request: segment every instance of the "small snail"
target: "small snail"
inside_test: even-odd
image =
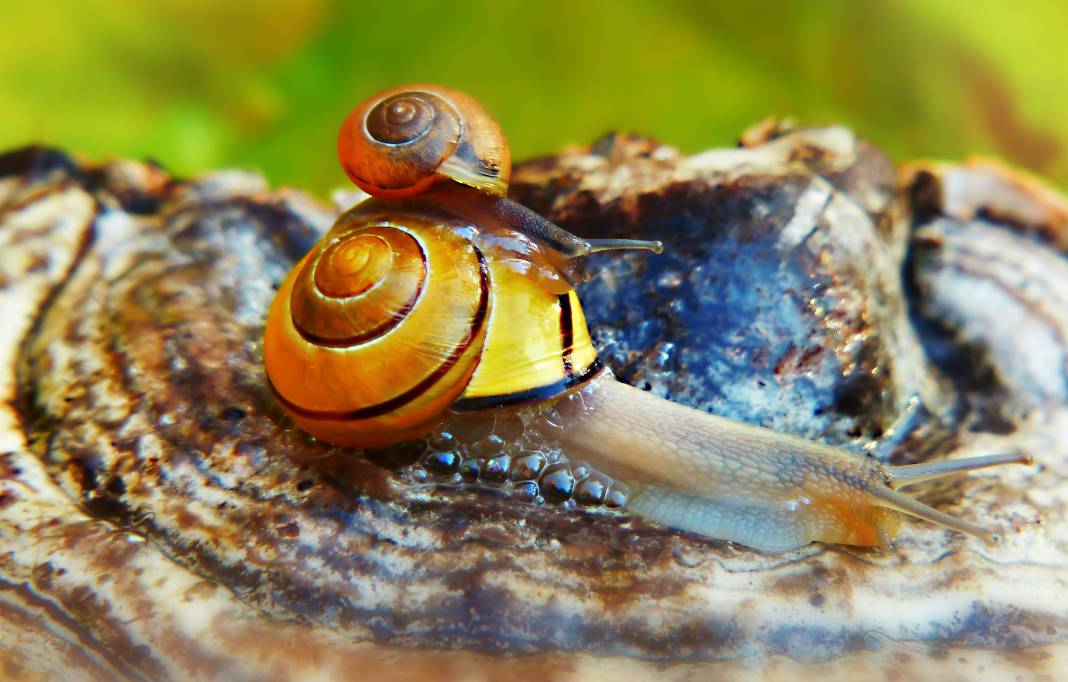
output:
[[[921,504],[896,489],[913,483],[999,464],[1029,462],[1027,455],[993,455],[911,466],[891,466],[771,430],[723,419],[652,395],[614,380],[599,362],[573,285],[586,279],[590,254],[619,249],[662,250],[659,242],[581,239],[505,197],[510,171],[509,147],[498,125],[480,105],[466,95],[437,86],[407,86],[380,93],[359,106],[344,123],[337,143],[345,174],[373,197],[346,212],[283,282],[269,311],[264,340],[265,369],[276,397],[298,426],[324,441],[354,447],[378,446],[423,436],[455,412],[501,409],[522,403],[555,403],[566,420],[561,446],[569,456],[580,456],[630,487],[625,510],[676,528],[769,551],[783,551],[815,541],[888,547],[905,513],[996,543],[996,534]]]

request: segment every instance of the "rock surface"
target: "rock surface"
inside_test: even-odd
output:
[[[595,339],[618,377],[683,403],[899,462],[995,451],[1032,451],[1041,466],[1008,468],[926,489],[924,499],[960,516],[1008,529],[1008,542],[995,549],[927,525],[908,522],[892,552],[817,546],[775,556],[670,531],[634,519],[518,504],[490,490],[407,485],[384,464],[390,453],[367,458],[310,441],[286,423],[265,385],[258,351],[264,311],[280,279],[331,222],[334,213],[296,192],[272,192],[255,176],[224,172],[187,182],[140,163],[80,164],[57,152],[30,148],[0,157],[0,512],[0,659],[9,678],[49,671],[63,679],[163,678],[286,679],[315,672],[327,679],[387,668],[399,678],[601,677],[796,676],[800,674],[1046,674],[1052,679],[1068,664],[1068,521],[1068,268],[1065,200],[1038,184],[991,164],[911,165],[898,172],[878,151],[843,129],[783,130],[767,125],[745,134],[742,147],[687,157],[645,140],[614,136],[583,149],[517,167],[513,195],[583,236],[640,236],[665,240],[667,254],[601,260],[597,277],[580,291]]]

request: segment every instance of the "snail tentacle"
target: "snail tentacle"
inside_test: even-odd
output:
[[[658,254],[663,253],[664,247],[662,242],[658,240],[603,239],[588,239],[586,242],[589,254],[623,250],[641,250],[648,251]]]
[[[664,249],[661,241],[628,239],[584,239],[559,226],[527,207],[505,197],[487,196],[465,187],[447,186],[434,190],[427,198],[471,218],[473,222],[485,226],[497,225],[525,236],[539,245],[549,257],[553,265],[565,278],[570,285],[574,286],[589,279],[590,275],[587,269],[585,258],[593,254],[612,251],[637,250],[661,253]]]
[[[901,487],[984,468],[1007,464],[1017,463],[1029,465],[1033,463],[1033,458],[1028,454],[1013,453],[1009,454],[992,454],[938,462],[883,467],[893,488]]]
[[[872,496],[874,504],[905,514],[934,523],[953,530],[982,539],[988,546],[994,546],[1000,543],[1000,537],[997,533],[942,512],[890,488],[884,484],[868,486],[867,493]]]

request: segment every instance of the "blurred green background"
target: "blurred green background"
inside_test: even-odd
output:
[[[587,143],[609,129],[637,130],[690,152],[733,143],[746,126],[770,114],[790,114],[804,123],[842,122],[856,128],[899,160],[918,157],[960,158],[977,153],[1002,157],[1068,186],[1068,3],[1060,1],[822,1],[758,3],[636,0],[511,2],[386,2],[162,0],[6,2],[0,34],[0,148],[41,141],[98,157],[152,157],[181,175],[230,165],[262,170],[274,183],[300,186],[321,195],[345,183],[334,156],[335,131],[348,110],[371,92],[405,81],[434,81],[464,90],[483,101],[505,126],[517,159],[550,152],[568,143]]]

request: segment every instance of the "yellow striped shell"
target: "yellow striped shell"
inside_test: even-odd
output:
[[[557,398],[591,377],[600,369],[578,298],[569,286],[558,292],[559,281],[536,243],[499,225],[493,230],[428,203],[371,200],[345,213],[282,283],[270,310],[263,339],[267,376],[281,404],[301,428],[330,443],[352,446],[375,446],[412,438],[428,431],[450,410],[472,410]]]

